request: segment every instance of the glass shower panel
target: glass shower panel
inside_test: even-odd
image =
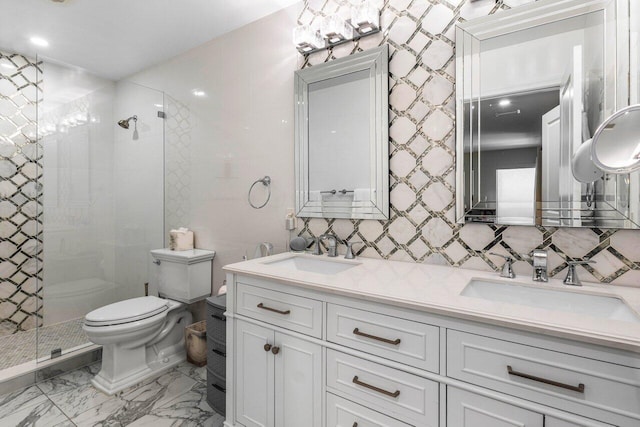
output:
[[[36,327],[40,324],[42,314],[39,300],[38,279],[41,273],[41,266],[38,261],[42,255],[40,218],[41,208],[38,197],[40,193],[38,178],[40,174],[40,155],[37,131],[37,105],[41,97],[41,64],[37,59],[0,50],[0,370],[33,361],[36,353]]]
[[[110,243],[114,232],[113,147],[114,130],[113,113],[115,86],[113,82],[70,67],[47,62],[43,76],[43,100],[38,107],[43,170],[42,178],[43,232],[42,323],[38,331],[38,360],[47,359],[53,354],[65,353],[86,346],[88,341],[82,329],[82,321],[85,314],[94,309],[117,300],[116,284],[114,278],[113,247]]]
[[[44,79],[44,100],[39,107],[41,138],[43,150],[43,235],[42,326],[38,331],[37,355],[39,360],[81,349],[90,344],[82,330],[82,320],[89,311],[124,299],[143,295],[148,271],[147,253],[162,240],[163,197],[162,193],[164,128],[162,119],[158,117],[157,110],[163,111],[163,97],[161,92],[128,83],[114,82],[68,67],[47,63]],[[129,129],[121,128],[117,122],[135,115],[138,121],[132,121]]]

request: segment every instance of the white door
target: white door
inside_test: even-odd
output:
[[[447,427],[543,427],[544,423],[544,419],[543,415],[501,402],[468,392],[450,387],[447,388]]]
[[[562,225],[581,226],[580,216],[581,183],[574,179],[571,169],[571,158],[583,142],[583,86],[582,46],[578,45],[573,48],[571,67],[566,73],[560,88],[560,123],[561,139],[559,177],[560,198],[563,218]]]
[[[276,333],[276,344],[278,351],[275,357],[275,424],[279,427],[320,427],[322,420],[322,350],[321,346],[307,341],[280,333]]]
[[[263,327],[237,320],[236,325],[236,404],[236,420],[246,427],[274,427],[274,356],[268,347],[274,344],[274,331]]]
[[[560,223],[558,219],[560,215],[559,207],[560,195],[559,189],[560,151],[560,106],[557,106],[542,116],[542,216],[546,223],[550,225],[559,225]]]

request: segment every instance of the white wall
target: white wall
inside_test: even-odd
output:
[[[118,284],[118,299],[125,299],[144,295],[144,284],[149,281],[150,250],[163,247],[164,212],[163,195],[164,163],[164,119],[157,117],[157,112],[163,110],[163,92],[123,81],[117,83],[114,110],[114,144],[113,148],[115,228],[114,235],[114,253],[115,279]],[[133,140],[134,122],[130,121],[130,129],[124,129],[116,125],[118,120],[129,118],[136,114],[139,139]]]
[[[214,288],[221,286],[224,279],[221,266],[241,260],[243,255],[253,256],[255,248],[262,241],[272,242],[278,251],[284,251],[289,234],[284,229],[285,208],[294,208],[293,165],[293,76],[299,56],[291,43],[291,30],[295,26],[299,7],[293,6],[209,42],[171,60],[130,77],[131,81],[162,90],[186,107],[189,113],[190,145],[190,183],[188,189],[190,196],[188,223],[180,225],[192,228],[196,234],[196,247],[215,250],[217,254],[214,263]],[[262,209],[256,210],[248,206],[247,197],[250,184],[266,175],[272,178],[272,193],[270,202]],[[257,203],[266,195],[259,184],[254,196]],[[193,90],[206,92],[204,97],[194,97]]]

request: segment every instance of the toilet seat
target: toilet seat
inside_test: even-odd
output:
[[[166,300],[152,296],[134,298],[110,304],[95,310],[87,314],[84,321],[85,325],[94,327],[120,325],[139,321],[162,313],[168,310],[170,303]]]

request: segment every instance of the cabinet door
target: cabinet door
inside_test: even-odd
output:
[[[272,352],[265,350],[265,344],[274,345],[274,331],[263,327],[237,320],[236,325],[236,351],[235,355],[236,371],[236,419],[243,425],[247,427],[274,427],[274,358]]]
[[[321,346],[287,335],[276,333],[276,344],[279,350],[275,357],[275,411],[276,427],[320,427],[322,419],[322,355]]]
[[[450,387],[447,387],[447,427],[543,427],[544,423],[543,419],[543,415],[475,394]]]

